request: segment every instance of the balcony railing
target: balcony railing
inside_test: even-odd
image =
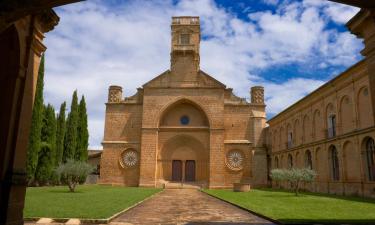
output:
[[[173,17],[172,20],[172,24],[177,25],[199,25],[199,17]]]

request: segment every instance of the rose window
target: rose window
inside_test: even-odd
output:
[[[122,164],[127,167],[132,167],[136,165],[139,161],[139,157],[138,152],[132,149],[131,150],[127,150],[123,152],[122,157]]]
[[[242,152],[237,150],[233,150],[229,152],[228,153],[226,159],[226,163],[228,167],[229,168],[233,170],[240,170],[243,168],[244,160],[244,156]]]

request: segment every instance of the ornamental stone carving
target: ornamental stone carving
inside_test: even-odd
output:
[[[114,103],[121,102],[122,98],[122,87],[118,86],[110,86],[109,89],[108,99],[108,103]]]
[[[127,167],[130,168],[136,166],[139,162],[139,155],[137,151],[133,149],[128,149],[124,151],[123,151],[121,155],[120,162],[120,163],[123,168]]]
[[[251,88],[251,103],[256,104],[264,104],[264,88],[261,86],[255,86]]]
[[[228,152],[226,156],[226,164],[229,169],[236,171],[241,170],[243,169],[244,161],[244,154],[239,150],[232,150]]]

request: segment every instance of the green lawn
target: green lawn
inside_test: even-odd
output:
[[[294,193],[283,191],[268,189],[255,189],[249,192],[234,192],[230,190],[205,190],[205,192],[235,204],[284,223],[305,223],[310,222],[338,223],[342,222],[351,223],[364,223],[375,224],[375,200],[352,197],[343,197],[330,195],[310,193],[303,193],[299,196],[295,196]]]
[[[142,188],[116,187],[95,185],[83,185],[77,187],[74,193],[69,192],[67,187],[63,186],[55,187],[35,187],[27,188],[24,215],[25,218],[39,217],[58,218],[75,218],[98,219],[105,219],[127,208],[148,197],[162,189]]]

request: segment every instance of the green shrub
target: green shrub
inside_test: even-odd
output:
[[[294,191],[296,195],[298,195],[300,187],[301,182],[305,182],[309,183],[313,181],[317,175],[315,171],[306,168],[300,169],[293,168],[291,169],[276,169],[272,170],[270,176],[273,181],[278,182],[282,181],[286,181],[290,182],[291,186]]]
[[[61,164],[56,170],[57,175],[60,177],[61,183],[68,185],[70,192],[74,192],[76,185],[81,184],[85,182],[87,176],[93,171],[93,167],[87,163],[86,162],[76,161],[69,159],[65,164]]]

